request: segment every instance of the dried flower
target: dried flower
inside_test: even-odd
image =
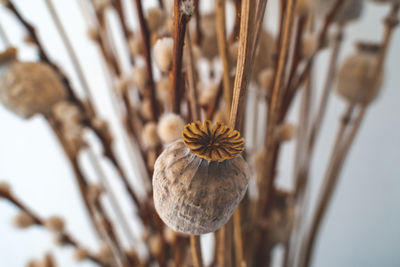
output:
[[[153,122],[150,122],[146,123],[143,129],[142,136],[143,145],[147,148],[151,148],[153,149],[157,147],[160,143],[160,140],[157,131],[157,124]]]
[[[34,219],[31,215],[24,211],[20,211],[14,218],[13,220],[13,224],[16,228],[21,229],[25,229],[30,227],[34,225],[35,224],[35,220]]]
[[[155,8],[150,8],[147,13],[147,24],[150,31],[150,32],[154,32],[158,30],[164,25],[165,21],[165,17],[164,13],[162,9],[158,7],[153,7]]]
[[[158,134],[160,138],[163,143],[170,143],[181,138],[181,134],[183,130],[184,126],[184,122],[182,118],[180,116],[173,113],[167,113],[162,115],[158,124],[158,129],[157,127]]]
[[[165,149],[156,161],[153,178],[154,200],[156,210],[164,222],[175,231],[197,235],[215,231],[227,222],[235,209],[244,196],[247,188],[249,177],[248,164],[239,154],[244,150],[244,141],[238,132],[218,122],[213,128],[211,122],[207,121],[203,124],[197,122],[186,125],[183,134],[184,141],[179,140],[173,143]]]
[[[159,69],[163,72],[168,72],[171,70],[172,64],[173,43],[173,39],[169,37],[165,37],[165,38],[158,39],[155,45],[154,46],[154,58],[157,65]]]
[[[88,250],[87,249],[82,247],[77,247],[79,248],[76,248],[74,252],[74,256],[75,260],[79,261],[83,261],[87,259],[88,258],[90,254]]]
[[[206,107],[209,105],[216,96],[218,88],[218,86],[214,84],[208,84],[203,86],[202,86],[201,90],[199,93],[199,97],[198,101],[201,106]]]
[[[46,114],[50,112],[53,105],[67,97],[66,91],[58,75],[51,67],[44,63],[13,61],[1,66],[0,87],[0,100],[9,110],[22,117],[29,118],[38,113],[42,114]]]
[[[380,90],[382,82],[382,74],[381,72],[380,77],[376,78],[376,70],[378,54],[375,50],[365,46],[363,47],[359,47],[360,50],[353,55],[347,58],[339,70],[337,90],[338,94],[350,102],[357,104],[368,104],[376,98]]]
[[[339,10],[335,15],[334,22],[344,24],[357,19],[361,16],[363,9],[364,4],[364,0],[345,0]],[[338,0],[316,0],[315,7],[316,5],[315,11],[316,15],[322,17],[326,16],[332,9],[337,1]]]
[[[151,100],[148,98],[144,98],[140,104],[140,113],[142,117],[146,120],[151,120],[152,118],[152,107]]]
[[[56,232],[63,232],[64,230],[65,225],[64,221],[61,217],[55,216],[53,216],[44,221],[44,225],[48,230]]]

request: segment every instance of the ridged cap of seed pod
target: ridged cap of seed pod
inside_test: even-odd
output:
[[[381,87],[382,81],[382,72],[377,79],[376,67],[379,50],[379,46],[369,43],[361,43],[357,44],[358,51],[353,55],[349,56],[344,62],[338,72],[338,79],[337,90],[338,94],[351,103],[358,104],[368,104],[374,100],[377,96]]]
[[[215,231],[227,222],[244,196],[247,189],[249,177],[249,169],[247,163],[240,154],[243,149],[244,140],[238,132],[220,123],[213,125],[208,121],[203,124],[199,122],[188,124],[183,132],[183,140],[178,140],[167,147],[158,158],[155,164],[153,179],[153,195],[155,207],[162,220],[171,228],[176,231],[188,234],[199,235]]]
[[[66,98],[67,96],[66,90],[57,73],[48,65],[44,63],[12,61],[2,66],[2,70],[0,76],[0,100],[4,106],[16,114],[25,118],[29,118],[38,113],[43,114],[49,113],[54,104]]]
[[[335,15],[334,22],[344,24],[357,19],[362,15],[363,8],[364,4],[364,0],[344,0],[339,10]],[[315,14],[319,17],[323,18],[331,11],[335,4],[336,4],[337,0],[315,0]]]

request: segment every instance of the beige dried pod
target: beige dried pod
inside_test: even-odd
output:
[[[7,108],[14,113],[24,118],[29,118],[36,114],[48,114],[54,104],[66,98],[67,94],[66,90],[60,79],[59,75],[48,65],[44,63],[32,62],[22,62],[15,60],[0,64],[0,102]]]
[[[166,113],[161,116],[161,117],[158,123],[157,131],[160,138],[163,143],[166,144],[170,143],[176,140],[181,139],[181,134],[184,128],[185,123],[184,122],[181,116],[178,115],[173,113]]]
[[[13,224],[16,228],[21,229],[25,229],[30,227],[34,225],[35,224],[35,220],[34,219],[31,215],[24,211],[20,211],[13,219]]]
[[[167,77],[169,76],[164,76],[157,82],[156,87],[156,92],[157,98],[164,106],[168,106],[169,102],[170,102],[171,86],[170,79]]]
[[[132,77],[134,84],[140,89],[138,90],[143,90],[147,86],[148,80],[148,74],[147,70],[145,66],[136,66],[132,68]]]
[[[275,134],[276,138],[279,142],[286,142],[292,140],[295,134],[296,130],[294,125],[290,123],[283,123],[285,124],[278,125],[275,130]]]
[[[169,72],[171,69],[172,65],[173,43],[173,39],[169,37],[163,37],[165,38],[158,39],[154,46],[154,59],[159,69],[163,72]]]
[[[154,8],[150,8],[147,12],[147,24],[150,31],[150,32],[154,32],[159,30],[165,23],[165,15],[163,11],[160,7],[152,7]]]
[[[200,89],[198,101],[199,103],[202,107],[207,107],[211,102],[212,104],[213,99],[216,97],[218,89],[218,85],[212,84],[208,84],[201,86],[201,91]]]
[[[364,0],[345,0],[339,10],[336,14],[334,18],[334,23],[344,24],[355,20],[361,17],[364,5]],[[314,0],[315,12],[316,16],[323,18],[331,11],[335,4],[336,4],[337,0]]]
[[[132,55],[137,56],[142,55],[144,52],[143,44],[141,39],[138,34],[133,34],[129,37],[128,41],[128,45],[129,49],[132,54]]]
[[[56,232],[63,232],[65,227],[65,224],[64,219],[58,216],[53,216],[44,221],[44,225],[48,230]]]
[[[382,83],[382,73],[378,74],[381,76],[376,77],[377,63],[380,45],[360,44],[357,52],[346,59],[340,68],[338,74],[337,93],[350,103],[366,105],[373,101],[378,96]]]
[[[153,177],[153,195],[155,207],[162,220],[171,228],[176,231],[188,234],[199,235],[215,231],[227,222],[244,196],[247,189],[249,177],[249,169],[247,163],[240,154],[244,149],[244,141],[239,132],[221,123],[213,126],[209,120],[203,123],[197,122],[186,125],[183,134],[183,141],[179,140],[173,143],[165,149],[156,161]]]
[[[81,247],[79,247],[75,249],[74,254],[74,259],[79,262],[86,260],[90,255],[90,254],[88,250],[88,249]]]
[[[233,63],[236,63],[237,62],[239,47],[239,42],[237,41],[233,43],[229,46],[229,49],[228,47],[230,58]]]
[[[144,98],[140,104],[140,113],[142,117],[146,120],[151,120],[152,118],[152,107],[151,100],[148,98]]]
[[[145,148],[149,148],[153,149],[157,147],[160,143],[160,140],[157,131],[157,124],[153,122],[149,122],[145,124],[145,125],[142,132],[142,141]]]

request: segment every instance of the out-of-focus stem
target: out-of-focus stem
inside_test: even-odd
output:
[[[200,236],[191,235],[190,238],[191,251],[192,255],[193,265],[195,267],[203,267],[203,262],[202,257],[200,240]]]

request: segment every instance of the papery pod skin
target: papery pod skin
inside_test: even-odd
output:
[[[336,14],[334,18],[334,22],[344,24],[354,20],[358,19],[362,14],[363,9],[365,0],[344,0],[340,8]],[[319,17],[323,17],[327,15],[332,9],[335,4],[336,4],[337,0],[315,0],[315,14]]]
[[[58,75],[51,67],[44,63],[32,62],[22,62],[14,60],[14,61],[5,63],[1,66],[0,77],[0,100],[4,106],[14,113],[24,118],[29,118],[36,114],[46,114],[50,112],[54,104],[67,98],[66,90]]]
[[[240,202],[243,198],[247,189],[249,177],[249,169],[247,163],[240,155],[232,159],[226,160],[221,162],[202,159],[193,154],[190,149],[186,147],[182,140],[178,140],[167,147],[158,158],[155,164],[153,179],[153,193],[155,207],[162,220],[175,231],[194,235],[198,235],[216,231],[227,222]]]

